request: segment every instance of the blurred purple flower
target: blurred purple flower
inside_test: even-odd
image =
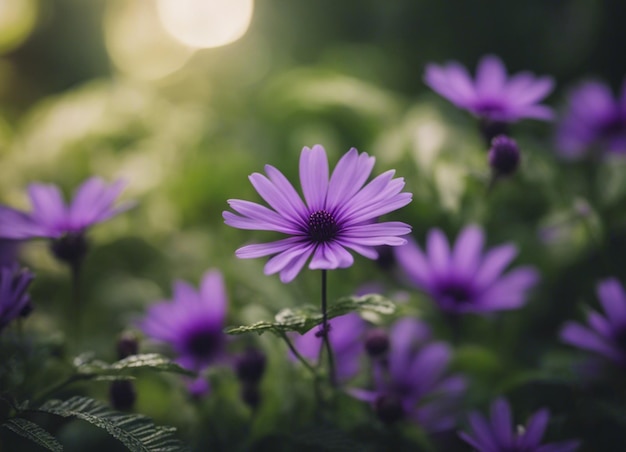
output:
[[[0,237],[12,239],[27,239],[37,237],[44,237],[56,239],[68,234],[72,235],[81,234],[92,225],[103,222],[133,206],[133,203],[126,202],[116,207],[112,206],[126,184],[122,181],[118,181],[109,186],[100,178],[94,177],[87,180],[76,190],[74,198],[70,204],[66,205],[58,187],[54,185],[34,183],[28,187],[28,193],[32,207],[32,211],[28,213],[4,206],[0,206]]]
[[[465,68],[457,62],[450,62],[443,66],[432,64],[427,65],[424,78],[426,84],[439,94],[453,103],[458,107],[469,111],[477,117],[491,121],[508,123],[517,121],[524,118],[531,118],[545,120],[553,119],[553,112],[549,107],[537,104],[553,90],[554,83],[551,77],[535,77],[531,72],[521,72],[508,78],[506,69],[502,61],[497,56],[487,55],[479,61],[474,81]]]
[[[626,366],[626,295],[622,286],[616,279],[607,279],[597,285],[597,294],[604,311],[604,316],[593,310],[587,316],[588,326],[584,326],[579,323],[570,321],[565,323],[560,332],[560,337],[562,341],[579,348],[597,353],[620,365]]]
[[[502,275],[506,267],[517,254],[517,248],[512,244],[505,244],[490,250],[483,256],[484,233],[480,227],[474,225],[463,228],[452,251],[443,232],[438,229],[432,229],[427,236],[426,253],[423,252],[415,241],[411,240],[404,246],[396,248],[396,256],[400,267],[408,277],[410,282],[430,295],[442,311],[453,314],[470,313],[485,313],[493,311],[515,309],[523,305],[526,300],[526,292],[538,282],[538,272],[531,267],[520,267]]]
[[[227,307],[227,301],[224,283],[221,273],[217,270],[207,271],[203,277],[198,292],[189,284],[182,281],[176,281],[173,285],[173,300],[160,302],[149,307],[146,315],[139,324],[144,333],[153,339],[169,344],[178,356],[177,361],[184,367],[194,371],[199,371],[216,362],[222,358],[226,337],[223,331]]]
[[[541,409],[532,415],[525,427],[519,427],[515,432],[510,406],[504,398],[499,398],[491,404],[491,417],[490,422],[477,412],[472,412],[468,418],[473,431],[471,435],[465,432],[459,432],[459,436],[479,452],[573,452],[579,447],[580,442],[575,440],[564,441],[558,443],[540,444],[549,420],[549,410]]]
[[[430,329],[422,322],[409,318],[402,318],[392,326],[389,337],[390,341],[387,360],[374,363],[374,390],[352,389],[348,392],[358,399],[371,403],[377,415],[383,422],[390,423],[405,419],[409,419],[417,423],[427,431],[433,432],[451,429],[455,424],[455,412],[466,387],[466,379],[459,375],[447,376],[446,372],[452,357],[452,349],[443,342],[431,342],[430,337]]]
[[[24,313],[29,308],[30,300],[30,296],[26,291],[34,276],[31,272],[26,269],[22,269],[16,264],[5,266],[0,266],[0,331],[6,327],[10,322]]]
[[[556,142],[559,153],[564,157],[574,159],[582,157],[590,151],[608,152],[622,154],[626,153],[626,79],[622,86],[620,98],[615,99],[609,87],[599,81],[588,81],[581,84],[570,93],[567,110],[557,129]]]
[[[240,229],[269,230],[289,235],[289,237],[269,243],[248,245],[238,249],[235,254],[240,258],[253,258],[274,255],[265,265],[265,274],[279,273],[281,282],[292,282],[311,256],[310,269],[333,269],[350,267],[354,260],[346,247],[370,259],[379,257],[375,247],[381,245],[397,246],[407,242],[399,236],[410,233],[410,226],[400,222],[375,223],[376,218],[406,205],[411,201],[411,193],[400,193],[405,184],[402,178],[393,179],[394,170],[387,171],[364,186],[374,166],[374,158],[353,148],[340,159],[330,178],[326,152],[322,146],[316,144],[312,149],[304,147],[300,157],[300,179],[305,202],[282,173],[272,166],[265,165],[267,177],[259,173],[252,174],[249,178],[253,186],[271,208],[252,202],[233,199],[228,201],[230,207],[241,215],[226,211],[222,214],[226,224]]]
[[[329,319],[329,338],[333,353],[336,369],[336,376],[339,381],[346,381],[359,372],[361,359],[363,355],[363,335],[366,329],[366,323],[356,312]],[[303,357],[314,361],[318,359],[322,345],[322,335],[318,334],[320,328],[315,328],[302,335],[292,335],[294,346]],[[291,359],[295,360],[294,356],[290,354]]]

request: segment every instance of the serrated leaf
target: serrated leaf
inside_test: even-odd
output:
[[[50,433],[31,421],[21,418],[11,418],[1,426],[45,448],[54,452],[63,452],[63,447]]]
[[[98,360],[94,359],[88,355],[81,355],[74,360],[74,365],[77,371],[80,375],[87,376],[101,377],[106,376],[116,376],[140,369],[147,369],[156,371],[180,373],[192,376],[196,373],[183,368],[168,358],[156,353],[133,355],[111,364]]]
[[[274,322],[260,321],[250,325],[226,328],[225,333],[230,334],[242,334],[252,332],[259,334],[269,331],[277,335],[281,335],[287,332],[296,332],[303,334],[321,323],[323,319],[319,307],[307,305],[293,309],[283,309],[276,315]],[[387,315],[395,313],[396,306],[392,301],[378,294],[370,294],[360,297],[344,297],[329,306],[327,313],[329,319],[356,311],[369,311]]]
[[[112,436],[117,439],[132,452],[175,452],[188,451],[187,447],[179,440],[172,435],[176,429],[171,427],[156,426],[150,418],[139,414],[128,414],[117,412],[100,402],[86,397],[76,396],[65,401],[51,400],[42,405],[39,409],[31,411],[42,412],[63,417],[80,419],[105,430]]]

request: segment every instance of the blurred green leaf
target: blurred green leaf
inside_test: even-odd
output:
[[[11,418],[1,426],[49,450],[56,452],[62,452],[64,447],[47,431],[42,428],[38,425],[28,420],[21,418]]]
[[[116,377],[121,376],[128,371],[132,371],[140,369],[146,369],[163,372],[170,372],[184,374],[192,376],[196,373],[183,368],[168,358],[156,353],[150,353],[144,354],[133,355],[116,362],[109,364],[100,360],[93,359],[92,355],[87,354],[78,356],[74,361],[74,365],[79,375],[87,377],[89,376],[98,377]]]
[[[284,309],[275,315],[275,322],[259,321],[247,326],[229,327],[224,331],[228,334],[242,334],[252,332],[259,334],[269,331],[279,336],[286,332],[296,332],[303,334],[323,322],[323,318],[318,306],[307,305],[302,307],[293,309]],[[330,305],[327,312],[329,319],[357,311],[368,311],[387,315],[395,313],[396,307],[392,301],[378,294],[370,294],[360,297],[345,297]]]
[[[132,452],[170,452],[187,451],[188,449],[184,444],[172,435],[176,428],[170,427],[156,426],[149,417],[137,414],[123,414],[115,411],[98,401],[85,397],[75,396],[66,401],[50,400],[36,410],[28,410],[64,417],[68,417],[80,419],[105,430],[121,442]]]

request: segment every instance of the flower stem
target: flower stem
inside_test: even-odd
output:
[[[80,343],[81,335],[81,304],[80,283],[81,265],[80,261],[70,263],[72,289],[71,304],[70,308],[71,312],[67,319],[71,319],[72,324],[69,329],[72,333],[73,339],[76,344]]]
[[[287,333],[281,332],[280,337],[285,341],[287,345],[290,350],[294,355],[304,366],[307,370],[311,372],[314,377],[317,377],[317,372],[315,368],[300,354],[286,334]]]
[[[329,381],[332,386],[336,386],[336,377],[334,357],[331,344],[329,338],[330,326],[328,322],[327,305],[327,270],[323,269],[321,275],[321,299],[322,321],[322,328],[321,332],[323,343],[323,345],[326,349],[328,357],[328,367]]]

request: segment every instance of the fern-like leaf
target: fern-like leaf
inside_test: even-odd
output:
[[[323,322],[323,316],[318,306],[305,305],[297,308],[282,310],[276,314],[274,322],[262,321],[249,325],[226,328],[225,333],[234,335],[253,332],[259,334],[270,332],[280,336],[287,332],[296,332],[303,334]],[[341,298],[328,307],[327,316],[330,319],[356,311],[367,311],[385,315],[393,314],[396,308],[395,304],[390,300],[378,294],[370,294],[359,297],[354,296]]]
[[[42,412],[63,417],[68,417],[80,419],[105,430],[123,444],[132,452],[179,452],[188,450],[184,444],[172,435],[176,428],[170,427],[155,426],[150,418],[139,414],[126,414],[117,412],[100,402],[90,398],[75,396],[65,401],[51,400],[47,402],[35,411]]]
[[[53,452],[63,452],[63,446],[47,431],[38,425],[26,419],[20,418],[11,418],[1,426]]]

